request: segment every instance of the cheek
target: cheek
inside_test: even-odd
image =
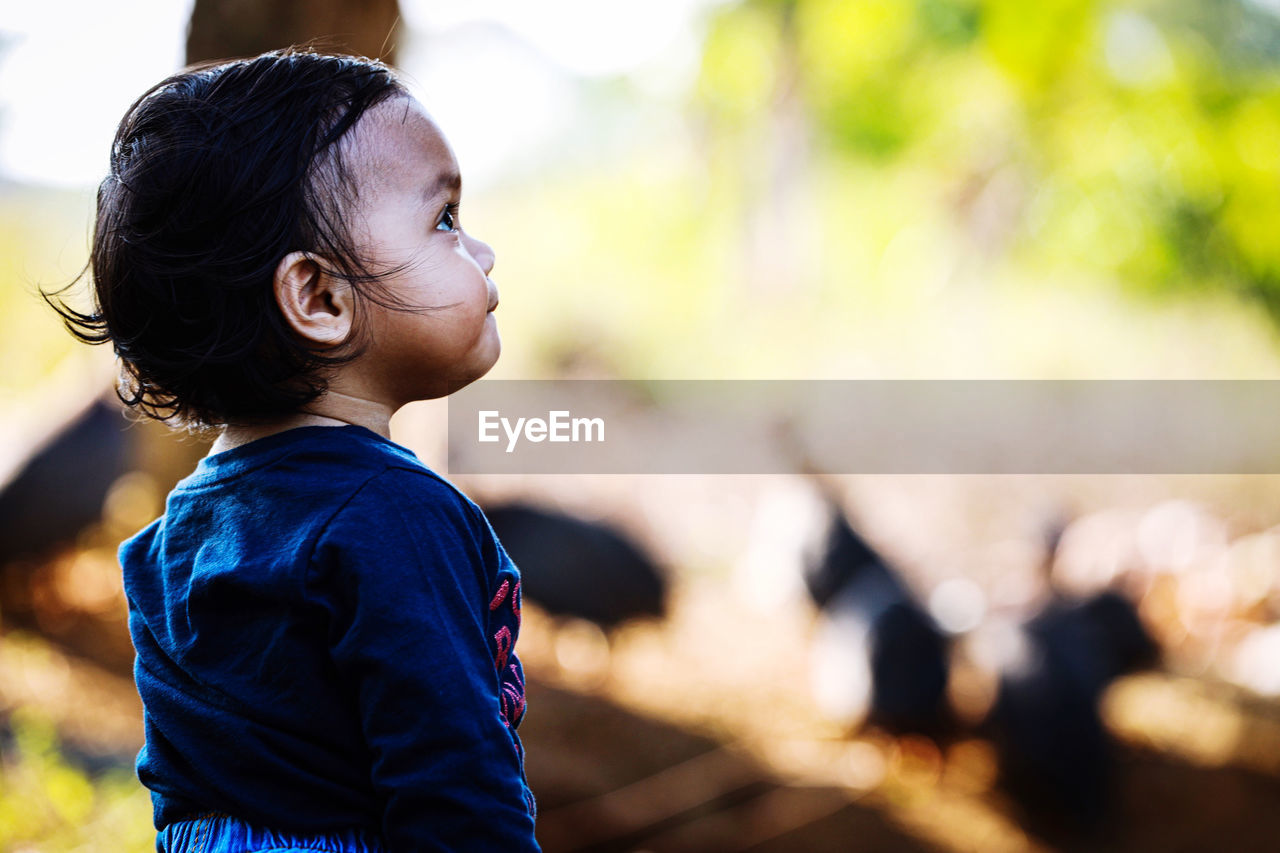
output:
[[[469,302],[438,310],[428,310],[417,313],[404,313],[398,322],[392,322],[380,334],[379,342],[392,347],[420,366],[442,369],[468,361],[476,351],[487,346],[486,339],[494,335],[496,328],[486,312],[487,304],[476,306]]]

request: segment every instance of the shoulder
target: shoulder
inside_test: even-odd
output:
[[[391,624],[432,614],[444,624],[473,624],[482,628],[484,609],[499,581],[506,558],[482,513],[465,495],[445,479],[423,467],[390,465],[368,479],[327,522],[316,544],[304,576],[304,594],[334,613],[341,623],[345,614],[374,613],[380,623]]]
[[[500,547],[480,508],[457,487],[410,455],[406,457],[387,455],[376,470],[371,470],[329,518],[318,540],[317,556],[359,555],[366,559],[379,557],[394,558],[399,564],[439,567],[441,563],[472,566],[483,576],[492,575]]]
[[[353,506],[358,509],[366,503],[389,498],[405,499],[415,505],[448,506],[466,514],[481,515],[479,508],[455,485],[420,461],[413,451],[363,428],[334,429],[328,437],[333,439],[329,446],[317,448],[315,452],[328,454],[339,459],[360,481],[360,487],[354,495]]]
[[[389,462],[367,476],[341,508],[335,521],[370,520],[377,519],[385,524],[398,519],[411,528],[448,522],[460,527],[488,532],[488,524],[478,506],[457,487],[441,475],[418,463]]]

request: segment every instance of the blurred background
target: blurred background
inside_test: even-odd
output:
[[[142,735],[115,546],[162,511],[164,494],[205,452],[200,438],[125,420],[114,402],[111,353],[73,343],[36,291],[73,281],[86,262],[96,183],[104,175],[113,127],[135,96],[188,61],[246,55],[306,40],[394,62],[451,139],[465,176],[463,223],[496,249],[504,355],[493,375],[504,378],[751,379],[1273,379],[1280,369],[1280,4],[1272,0],[655,0],[642,4],[314,0],[128,0],[107,4],[53,1],[0,6],[0,759],[0,850],[151,850],[150,803],[131,770]],[[1273,477],[837,477],[807,458],[796,477],[461,477],[525,572],[525,625],[518,648],[528,671],[530,710],[522,729],[546,850],[1200,850],[1280,847],[1280,481]],[[394,436],[435,467],[444,464],[442,403],[411,405],[393,421]]]

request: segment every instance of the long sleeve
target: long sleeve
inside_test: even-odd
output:
[[[427,472],[391,468],[367,482],[332,519],[318,540],[303,594],[327,619],[331,656],[340,680],[350,687],[372,762],[372,787],[385,806],[382,830],[393,850],[536,850],[531,797],[524,779],[521,749],[513,728],[523,710],[523,690],[518,662],[511,653],[513,629],[503,626],[491,637],[496,601],[508,597],[518,619],[518,576],[478,509],[452,487]],[[509,680],[520,682],[516,697]]]

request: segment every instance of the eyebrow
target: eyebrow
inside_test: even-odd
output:
[[[428,187],[424,197],[429,201],[441,195],[447,190],[458,192],[461,188],[461,175],[453,170],[437,174],[434,180]]]

